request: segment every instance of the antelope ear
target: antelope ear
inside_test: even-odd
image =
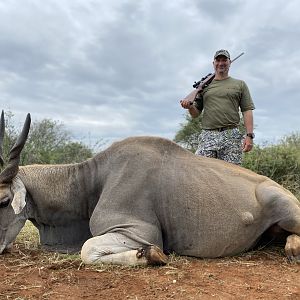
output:
[[[19,214],[23,210],[26,205],[26,200],[25,202],[26,196],[26,189],[23,183],[20,178],[16,177],[15,177],[12,182],[11,188],[14,195],[11,205],[15,213],[15,214]]]

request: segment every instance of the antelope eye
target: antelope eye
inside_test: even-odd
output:
[[[4,198],[3,200],[1,200],[0,204],[0,208],[4,208],[8,206],[10,201],[9,197]]]

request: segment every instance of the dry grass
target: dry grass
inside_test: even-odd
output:
[[[19,243],[24,245],[25,249],[31,250],[35,250],[39,249],[39,234],[37,229],[30,221],[26,221],[25,225],[22,229],[18,235],[16,239],[16,243]]]
[[[117,272],[122,270],[135,269],[140,269],[145,268],[140,266],[118,266],[114,265],[100,264],[93,266],[85,266],[81,261],[80,254],[62,254],[53,252],[43,251],[39,243],[39,236],[38,231],[30,221],[27,221],[25,225],[17,237],[16,242],[14,246],[17,251],[15,254],[15,264],[16,268],[21,268],[25,266],[29,266],[37,263],[37,261],[33,262],[32,256],[35,252],[38,257],[38,262],[41,266],[53,269],[89,269],[98,272],[112,271]],[[218,264],[222,264],[226,265],[230,264],[245,265],[254,265],[263,264],[265,259],[272,260],[287,260],[282,247],[276,247],[275,246],[265,249],[263,248],[241,254],[237,256],[218,259]],[[172,253],[169,256],[169,261],[165,268],[170,269],[175,269],[179,266],[185,265],[187,266],[191,264],[196,258],[181,256]],[[200,259],[205,264],[215,260],[213,259]]]
[[[36,267],[42,270],[45,268],[55,270],[69,270],[75,269],[80,270],[82,269],[95,271],[98,273],[107,272],[118,273],[124,271],[136,270],[136,271],[148,268],[143,266],[122,266],[107,264],[88,265],[88,267],[81,262],[80,254],[63,254],[45,251],[41,247],[39,241],[39,235],[38,231],[30,221],[27,221],[25,225],[17,237],[14,247],[17,251],[14,251],[13,260],[15,266],[14,268],[17,272],[26,267]],[[173,254],[169,254],[169,263],[164,268],[169,272],[176,271],[179,266],[188,266],[194,258],[190,258]]]

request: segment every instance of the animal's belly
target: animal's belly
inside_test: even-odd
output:
[[[160,208],[157,212],[164,233],[163,237],[166,250],[174,251],[179,254],[200,257],[217,257],[233,255],[245,251],[255,244],[256,241],[269,224],[263,224],[267,222],[263,217],[262,208],[255,195],[255,187],[250,184],[246,185],[240,183],[226,184],[225,178],[212,177],[210,181],[199,172],[198,177],[203,179],[197,182],[197,178],[186,180],[182,183],[178,182],[172,185],[172,189],[161,191],[163,201],[161,201]]]
[[[183,227],[178,227],[171,230],[171,234],[166,235],[164,243],[166,250],[173,251],[178,254],[199,257],[205,257],[210,258],[234,255],[245,251],[254,246],[257,240],[266,229],[268,225],[254,222],[248,224],[244,221],[240,219],[232,220],[226,218],[215,222],[203,222],[195,223],[189,222]]]
[[[181,247],[177,250],[173,250],[178,254],[183,255],[199,257],[206,258],[212,258],[230,256],[238,254],[246,251],[255,245],[257,238],[247,239],[241,239],[241,237],[237,235],[236,237],[233,236],[231,240],[225,239],[218,237],[211,237],[207,239],[203,239],[200,243],[188,243],[186,248]]]

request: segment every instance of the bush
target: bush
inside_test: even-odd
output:
[[[265,147],[256,146],[251,152],[244,155],[243,166],[257,173],[268,177],[287,188],[299,198],[300,196],[300,149],[297,145],[297,140],[288,137],[283,139],[278,145],[272,145]]]

